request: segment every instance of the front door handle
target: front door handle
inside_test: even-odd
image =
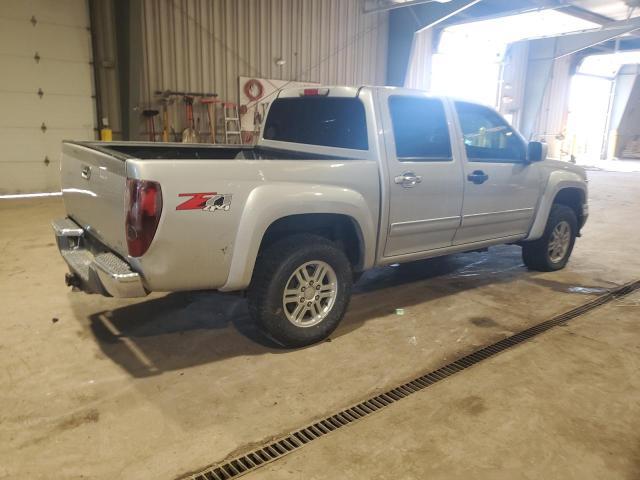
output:
[[[416,174],[412,172],[404,172],[403,174],[395,177],[394,180],[395,184],[401,185],[405,188],[410,188],[422,182],[422,176]]]
[[[468,181],[478,185],[484,183],[490,177],[481,170],[476,170],[467,176]]]

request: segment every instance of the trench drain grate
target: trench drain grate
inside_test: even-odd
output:
[[[487,359],[497,354],[590,311],[606,303],[629,294],[640,288],[640,280],[618,288],[589,302],[474,352],[437,369],[325,418],[243,455],[208,468],[200,472],[182,478],[193,480],[228,480],[242,476],[282,457],[329,433],[376,412],[391,404]]]

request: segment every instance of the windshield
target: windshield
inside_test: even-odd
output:
[[[368,150],[368,145],[365,112],[364,106],[358,98],[336,98],[317,96],[296,98],[282,98],[274,101],[267,116],[263,137],[267,140],[271,140],[361,150]]]

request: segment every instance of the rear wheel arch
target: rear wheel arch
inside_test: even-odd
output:
[[[361,227],[356,219],[346,214],[330,213],[309,213],[307,214],[295,214],[282,217],[272,222],[267,228],[262,236],[258,252],[258,257],[269,246],[282,239],[293,235],[307,233],[322,237],[333,242],[341,248],[349,260],[354,271],[358,272],[363,269],[365,252],[364,236]]]

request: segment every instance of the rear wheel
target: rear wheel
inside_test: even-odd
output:
[[[552,271],[559,270],[565,267],[572,252],[577,233],[577,219],[574,211],[566,205],[554,204],[551,209],[545,230],[542,237],[536,241],[523,243],[522,256],[525,264],[530,270],[545,271]]]
[[[299,347],[315,343],[324,339],[334,331],[344,315],[350,298],[353,275],[349,261],[342,250],[325,238],[309,234],[297,234],[279,241],[268,247],[258,258],[248,295],[250,315],[264,332],[279,343],[287,347]]]

